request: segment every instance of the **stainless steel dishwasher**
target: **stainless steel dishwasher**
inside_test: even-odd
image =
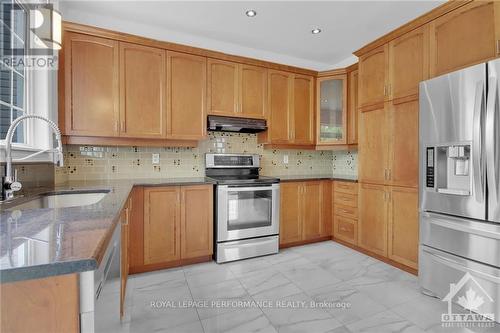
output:
[[[121,221],[119,221],[116,226],[100,265],[97,270],[84,272],[80,273],[80,332],[85,333],[93,333],[108,332],[120,327],[120,297],[121,275]]]

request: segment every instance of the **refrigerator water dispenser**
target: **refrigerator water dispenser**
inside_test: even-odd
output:
[[[457,145],[441,146],[428,148],[427,175],[435,177],[432,181],[427,181],[428,187],[435,187],[438,193],[466,196],[470,195],[471,191],[470,165],[471,147],[469,144]],[[432,161],[429,160],[432,153]],[[430,173],[430,167],[432,170]]]

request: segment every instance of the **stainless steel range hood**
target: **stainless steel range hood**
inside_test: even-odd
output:
[[[232,117],[216,116],[208,116],[207,127],[209,131],[220,131],[231,132],[250,133],[254,133],[261,132],[267,130],[267,125],[266,120],[258,119],[248,119]]]

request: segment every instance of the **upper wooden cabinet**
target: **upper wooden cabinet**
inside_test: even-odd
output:
[[[64,93],[64,111],[60,116],[60,120],[64,119],[64,126],[61,126],[65,135],[106,136],[119,136],[119,43],[112,40],[69,32],[64,34],[62,56],[64,60],[63,65],[64,84],[60,86]]]
[[[358,70],[354,70],[348,73],[348,87],[347,91],[348,95],[348,104],[347,111],[348,109],[347,118],[347,143],[351,145],[352,144],[358,144],[358,120],[359,116],[358,103],[358,85],[359,79]]]
[[[500,1],[474,1],[461,7],[438,18],[430,23],[430,66],[432,76],[437,76],[464,67],[489,60],[500,55]]]
[[[267,114],[267,69],[262,67],[233,63],[233,62],[210,59],[208,61],[208,114],[216,115],[251,118],[266,118]]]
[[[165,138],[167,133],[166,114],[166,70],[165,51],[161,49],[126,43],[120,43],[120,136],[140,138]]]
[[[167,56],[168,80],[167,109],[167,137],[172,139],[187,140],[200,140],[206,136],[206,58],[198,56],[168,51]]]
[[[268,81],[266,68],[242,64],[239,67],[239,111],[242,117],[255,118],[267,118],[267,95],[268,91],[267,87]]]
[[[359,99],[358,97],[359,107],[363,109],[368,108],[379,108],[387,97],[387,74],[388,52],[388,45],[385,44],[359,57]]]
[[[317,109],[316,113],[317,123],[317,145],[347,144],[347,75],[343,74],[326,77],[320,77],[317,81],[316,101]]]
[[[212,59],[208,59],[208,80],[207,84],[208,88],[208,114],[213,115],[236,116],[238,112],[239,99],[238,76],[238,64],[231,62]]]
[[[293,115],[291,106],[292,100],[291,96],[292,92],[293,78],[292,74],[286,72],[270,70],[268,75],[269,83],[269,108],[270,116],[268,134],[270,142],[286,144],[291,142],[293,137],[292,128],[292,119]]]
[[[428,26],[424,26],[391,41],[388,45],[389,56],[388,63],[388,91],[389,99],[393,100],[410,97],[414,99],[418,98],[419,86],[419,82],[427,79],[429,72],[429,31]]]
[[[308,145],[313,144],[314,140],[314,79],[309,76],[294,74],[293,77],[293,130],[293,144],[301,144]]]

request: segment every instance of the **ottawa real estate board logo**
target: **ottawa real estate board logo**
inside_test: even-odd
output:
[[[61,47],[61,16],[59,12],[53,8],[53,5],[48,3],[38,3],[2,1],[0,5],[0,48],[1,46],[0,59],[1,63],[8,68],[21,69],[42,69],[57,70],[57,52]]]
[[[456,283],[451,283],[449,293],[441,300],[448,303],[448,309],[447,313],[443,313],[441,318],[443,327],[495,327],[495,317],[494,313],[490,313],[491,309],[495,309],[496,303],[488,293],[472,275],[468,272]],[[462,313],[453,313],[453,303],[457,304],[467,311]]]

